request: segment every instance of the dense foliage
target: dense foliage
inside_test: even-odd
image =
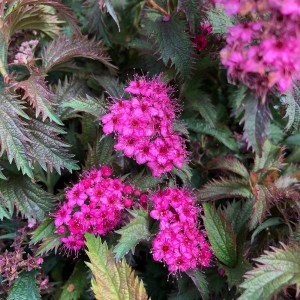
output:
[[[295,299],[299,297],[300,277],[300,188],[300,93],[298,84],[300,67],[300,4],[293,0],[213,0],[9,0],[0,2],[0,271],[0,300],[55,299],[68,300],[87,299],[171,299]]]

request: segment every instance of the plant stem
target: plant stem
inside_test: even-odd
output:
[[[168,11],[167,11],[160,6],[152,0],[146,0],[147,4],[153,8],[157,10],[167,16],[170,16],[169,1],[168,2]]]

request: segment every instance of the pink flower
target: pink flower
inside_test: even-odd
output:
[[[102,117],[103,129],[105,134],[114,133],[117,137],[117,143],[114,148],[123,152],[125,156],[135,159],[139,165],[146,163],[152,171],[153,176],[160,176],[164,173],[172,171],[173,166],[181,168],[185,161],[187,154],[184,141],[179,134],[173,130],[173,123],[175,120],[175,115],[176,105],[169,95],[172,90],[162,82],[159,76],[149,80],[145,77],[136,77],[124,91],[131,93],[131,98],[127,101],[121,99],[109,107],[109,113]],[[168,140],[172,141],[174,136],[177,138],[176,143],[168,142]],[[176,151],[177,155],[173,155]]]
[[[137,192],[132,185],[125,185],[121,179],[117,178],[111,178],[112,173],[112,169],[107,166],[102,166],[100,170],[94,169],[85,173],[83,178],[76,184],[72,188],[67,191],[66,196],[67,201],[60,207],[54,215],[55,217],[54,223],[57,228],[57,233],[65,236],[61,239],[67,250],[78,252],[84,245],[84,234],[87,232],[95,234],[105,235],[121,223],[125,207],[132,207],[136,197],[140,197],[140,192],[133,195],[133,191]]]
[[[204,230],[199,231],[197,222],[200,214],[200,209],[195,206],[195,201],[190,192],[176,187],[170,187],[154,193],[150,199],[153,201],[153,209],[150,213],[151,217],[159,221],[159,226],[160,230],[152,242],[152,252],[154,260],[163,261],[168,265],[168,268],[171,273],[182,272],[202,266],[208,266],[212,256],[212,252],[208,243],[205,238],[206,234]]]
[[[284,93],[290,89],[295,81],[300,80],[300,5],[299,1],[293,0],[281,1],[283,0],[264,0],[260,1],[248,0],[214,0],[215,3],[223,5],[228,14],[234,14],[238,13],[243,16],[251,13],[256,16],[255,21],[248,21],[248,18],[240,19],[241,23],[230,27],[226,39],[227,45],[221,52],[221,57],[223,65],[228,69],[228,75],[231,80],[239,80],[250,88],[255,90],[258,95],[265,99],[267,93],[275,89],[282,93]]]

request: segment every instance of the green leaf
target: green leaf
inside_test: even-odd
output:
[[[86,289],[88,286],[87,273],[87,269],[85,265],[82,261],[78,261],[76,264],[72,274],[66,282],[63,287],[62,293],[60,295],[59,300],[79,300],[84,293]]]
[[[53,168],[61,175],[61,169],[67,169],[71,172],[73,170],[78,170],[79,168],[76,163],[73,159],[73,155],[69,154],[68,149],[71,146],[62,141],[59,135],[65,132],[59,127],[49,122],[43,122],[37,119],[32,119],[28,128],[30,131],[30,141],[31,145],[29,150],[32,157],[32,162],[38,162],[45,171],[49,170],[52,172]]]
[[[142,192],[147,191],[147,190],[152,188],[157,187],[158,184],[162,182],[162,179],[157,177],[154,177],[149,174],[144,175],[144,172],[142,172],[132,178],[131,180],[131,184],[132,184],[137,188],[141,190]]]
[[[66,6],[59,1],[55,0],[20,0],[22,1],[18,1],[17,5],[12,6],[12,9],[8,9],[5,13],[5,19],[7,20],[11,15],[15,15],[15,18],[18,19],[18,13],[23,11],[27,8],[29,8],[33,10],[38,7],[45,7],[45,6],[53,8],[56,10],[56,15],[68,21],[68,22],[72,27],[73,31],[77,34],[80,34],[80,30],[78,26],[77,27],[77,22],[76,18],[73,13],[72,9]],[[33,28],[32,25],[28,25],[29,29],[34,29],[39,30],[39,28]],[[26,26],[26,22],[24,22],[25,24]],[[47,29],[49,29],[48,26]],[[18,27],[17,30],[19,30]]]
[[[44,79],[41,75],[36,74],[32,74],[27,80],[19,82],[16,86],[15,89],[21,88],[20,89],[24,90],[24,94],[23,99],[27,99],[31,105],[35,108],[36,112],[36,117],[38,117],[41,113],[43,121],[48,118],[52,121],[56,122],[58,124],[63,125],[59,118],[54,111],[53,105],[54,105],[51,99],[53,95],[49,90]]]
[[[239,146],[233,135],[230,130],[226,127],[218,128],[214,128],[209,125],[206,123],[199,121],[191,119],[187,119],[186,121],[189,129],[198,133],[206,134],[212,136],[223,144],[230,149],[234,151],[238,151]]]
[[[229,15],[225,13],[223,9],[219,8],[210,8],[207,13],[208,15],[209,21],[213,29],[213,33],[216,34],[223,34],[227,33],[229,27],[233,25],[233,19]]]
[[[242,300],[252,300],[269,299],[274,296],[282,290],[292,285],[296,285],[298,291],[300,284],[300,245],[294,245],[284,246],[284,244],[282,249],[276,248],[272,248],[272,252],[267,250],[264,255],[254,260],[259,263],[255,268],[246,274],[246,279],[241,286],[245,290],[239,299]]]
[[[192,171],[191,167],[187,164],[184,164],[181,169],[173,168],[171,172],[171,173],[179,177],[182,181],[182,182],[186,184],[190,182],[192,177]]]
[[[187,83],[185,89],[184,93],[185,97],[187,100],[188,107],[190,107],[193,111],[197,111],[205,120],[209,125],[210,127],[215,128],[216,128],[217,124],[217,110],[215,106],[213,104],[210,95],[202,91],[191,82],[192,83]]]
[[[87,250],[86,252],[90,260],[90,263],[86,263],[93,273],[92,284],[92,289],[95,294],[97,300],[117,299],[122,300],[147,300],[148,298],[143,283],[137,278],[135,278],[133,271],[124,259],[118,263],[115,262],[112,252],[109,251],[106,242],[102,243],[100,237],[96,237],[90,234],[85,234]]]
[[[60,236],[57,234],[52,234],[51,236],[44,238],[38,249],[36,253],[36,256],[41,255],[43,255],[49,252],[50,251],[54,250],[55,254],[62,243],[61,240],[61,236]]]
[[[81,36],[70,38],[65,36],[61,36],[47,46],[42,53],[43,67],[46,73],[47,73],[55,67],[72,59],[78,57],[87,58],[99,61],[112,70],[116,69],[110,62],[110,58],[106,51],[105,47],[103,45],[102,41],[98,42],[93,40],[89,40],[85,37]]]
[[[258,224],[262,222],[265,217],[269,207],[268,198],[270,197],[270,193],[267,187],[259,185],[256,185],[255,200],[251,217],[250,223],[249,225],[250,229],[254,229],[257,225]]]
[[[284,158],[283,153],[284,148],[274,145],[268,140],[266,140],[263,145],[261,155],[256,154],[255,158],[253,171],[257,172],[264,169],[276,168],[278,169],[282,167]]]
[[[75,111],[84,112],[88,113],[94,116],[99,118],[105,114],[106,112],[105,106],[102,100],[98,99],[96,99],[87,95],[86,98],[80,98],[72,99],[69,101],[63,103],[61,107],[68,107],[74,109]]]
[[[36,275],[36,271],[33,271],[29,272],[22,272],[14,282],[13,285],[10,290],[9,293],[7,300],[37,300],[41,299],[37,285]]]
[[[120,25],[118,19],[118,18],[115,11],[113,6],[111,0],[99,0],[100,9],[103,9],[104,5],[106,7],[107,11],[111,16],[117,25],[120,32]]]
[[[251,215],[253,207],[253,202],[248,199],[244,201],[236,201],[234,200],[230,203],[228,203],[224,212],[226,216],[226,218],[230,223],[233,227],[237,237],[237,241],[240,242],[240,240],[245,240],[245,231],[247,230],[247,226],[246,225]]]
[[[130,220],[128,224],[115,232],[121,235],[121,237],[118,242],[113,251],[117,260],[117,261],[123,258],[130,250],[134,253],[134,249],[140,242],[144,240],[149,241],[151,234],[149,230],[149,221],[148,212],[144,210],[134,210],[128,212],[135,218]]]
[[[228,198],[250,198],[252,195],[248,182],[236,178],[226,179],[222,178],[219,180],[213,180],[205,185],[202,189],[199,190],[199,198],[204,201],[221,199]]]
[[[199,10],[199,4],[200,4],[199,0],[179,0],[178,3],[177,7],[177,11],[182,10],[184,11],[187,19],[190,25],[192,32],[194,32],[196,28],[199,24],[198,25],[199,17],[198,18]]]
[[[31,182],[31,181],[28,177],[18,176],[13,176],[7,181],[0,180],[0,192],[3,196],[4,201],[4,205],[9,208],[11,214],[15,205],[17,209],[22,215],[29,219],[33,218],[40,221],[44,219],[45,215],[50,211],[53,206],[54,198],[53,196],[42,189],[37,185]]]
[[[286,96],[282,96],[282,99],[286,105],[286,113],[285,118],[288,118],[288,122],[285,129],[288,131],[290,130],[295,131],[299,130],[300,126],[300,92],[299,88],[296,84],[292,91],[287,92]]]
[[[237,159],[234,157],[226,156],[228,157],[219,157],[214,159],[208,163],[207,168],[213,170],[218,169],[222,170],[229,171],[236,174],[241,176],[247,180],[248,178],[249,180],[249,173],[245,166]]]
[[[125,85],[119,82],[119,79],[115,77],[104,75],[102,76],[95,76],[94,78],[105,90],[111,97],[122,98],[122,97],[124,93]]]
[[[90,169],[95,166],[106,163],[107,164],[111,163],[113,156],[113,152],[114,138],[110,135],[106,136],[102,136],[100,139],[99,137],[97,143],[92,147],[89,146],[88,154],[87,155],[86,168]]]
[[[271,118],[271,114],[267,103],[262,103],[261,99],[254,95],[249,93],[249,95],[245,97],[240,108],[240,111],[244,111],[244,115],[241,121],[244,125],[244,138],[249,146],[247,147],[252,147],[254,151],[261,155],[262,147],[266,138],[269,122]]]
[[[58,19],[57,15],[51,8],[44,6],[28,6],[24,7],[18,6],[16,10],[8,15],[5,19],[5,23],[7,24],[7,29],[9,37],[12,37],[17,31],[26,30],[37,30],[43,33],[53,39],[57,37],[60,34],[61,30],[62,21]]]
[[[208,238],[213,250],[215,255],[221,262],[230,267],[235,267],[237,260],[237,253],[236,236],[233,230],[233,228],[226,219],[223,214],[220,210],[216,210],[213,205],[204,202],[203,206],[205,215],[203,219]]]
[[[269,228],[269,227],[278,225],[283,223],[283,220],[281,218],[277,217],[273,217],[265,221],[256,228],[252,234],[251,239],[251,243],[253,243],[256,236],[265,229]]]
[[[231,268],[226,266],[222,266],[224,269],[227,277],[227,281],[230,289],[231,287],[237,286],[242,283],[244,274],[251,269],[251,265],[248,261],[244,256],[242,252],[241,254],[238,255],[238,259],[235,267],[233,268]]]
[[[54,224],[54,220],[49,217],[46,217],[42,222],[34,231],[32,234],[31,241],[30,239],[30,244],[36,244],[46,238],[50,236],[55,232],[56,228]]]
[[[183,77],[188,77],[192,68],[193,62],[192,58],[193,54],[192,42],[185,28],[186,26],[185,22],[180,19],[178,15],[172,15],[170,21],[164,22],[161,14],[155,11],[149,9],[144,20],[144,28],[145,34],[154,44],[157,49],[159,54],[165,65],[168,65],[170,60],[175,67],[180,72]]]
[[[23,122],[20,117],[28,118],[28,116],[24,113],[23,108],[20,103],[12,95],[5,93],[0,95],[0,139],[1,149],[0,156],[2,156],[4,151],[5,153],[6,151],[8,159],[10,163],[14,160],[18,168],[18,169],[22,169],[23,174],[27,174],[28,176],[33,177],[33,175],[28,157],[27,158],[28,149],[28,144],[29,139],[26,135],[27,131],[26,130]]]
[[[191,278],[198,290],[201,295],[203,300],[210,299],[208,298],[209,294],[208,283],[206,279],[204,274],[196,269],[194,270],[191,269],[191,270],[186,271],[186,274]]]
[[[78,115],[73,109],[69,108],[62,107],[62,104],[71,100],[76,99],[84,98],[89,92],[88,88],[84,81],[76,78],[69,79],[66,77],[64,81],[59,81],[57,86],[52,87],[53,98],[52,97],[53,102],[57,105],[57,113],[61,120],[66,120],[71,118],[78,117]]]
[[[0,193],[0,218],[1,222],[4,218],[10,219],[12,215],[12,213],[8,211],[5,207],[5,202],[6,202],[3,196]]]

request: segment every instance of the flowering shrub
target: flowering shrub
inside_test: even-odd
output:
[[[300,91],[299,87],[300,59],[299,36],[300,2],[295,0],[125,0],[0,0],[0,292],[0,299],[114,300],[151,299],[160,300],[237,299],[246,300],[275,299],[298,299],[300,286],[300,208],[299,169]]]

